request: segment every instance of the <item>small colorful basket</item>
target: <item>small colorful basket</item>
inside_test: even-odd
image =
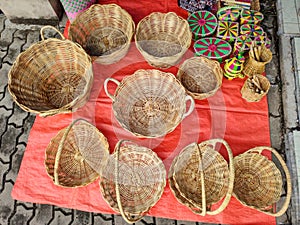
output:
[[[258,25],[252,24],[242,24],[244,25],[240,26],[240,34],[243,35],[243,34],[246,35],[251,36],[249,37],[254,38],[258,36],[262,36],[264,35],[264,31],[262,27]]]
[[[239,23],[237,22],[219,21],[218,24],[217,33],[217,37],[227,41],[234,42],[237,37],[239,33]]]
[[[236,56],[241,53],[244,52],[245,52],[249,51],[250,47],[252,44],[252,40],[250,36],[246,35],[239,35],[235,40],[233,52],[234,55]]]
[[[217,17],[219,21],[227,21],[234,22],[238,21],[241,12],[241,8],[234,6],[226,6],[228,7],[223,7],[219,9],[217,13]]]
[[[247,10],[243,9],[241,13],[240,22],[242,24],[258,24],[264,19],[264,15],[261,12],[253,10]]]

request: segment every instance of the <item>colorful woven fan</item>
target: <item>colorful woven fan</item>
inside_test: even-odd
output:
[[[233,21],[231,22],[237,21],[240,15],[241,8],[234,6],[227,6],[229,7],[224,7],[218,10],[217,15],[218,20],[223,21]]]
[[[191,14],[187,19],[191,30],[194,35],[195,39],[197,39],[203,37],[208,36],[214,33],[216,29],[217,25],[217,20],[213,13],[210,12],[205,10],[201,10],[203,11],[198,11]]]
[[[242,10],[241,15],[241,16],[240,20],[241,24],[257,24],[261,22],[264,18],[263,14],[260,12],[253,10]]]
[[[217,37],[228,41],[232,41],[235,40],[238,35],[239,29],[239,23],[237,22],[231,22],[223,21],[219,21],[218,24],[217,33]]]
[[[218,38],[211,37],[208,37],[200,39],[199,40],[195,42],[194,47],[195,53],[196,51],[196,56],[202,56],[220,61],[221,61],[225,58],[231,53],[232,49],[231,45],[226,41]]]
[[[247,35],[241,35],[237,37],[235,41],[233,53],[234,53],[237,57],[238,53],[247,51],[249,50],[252,43],[252,39]]]
[[[264,33],[263,28],[258,25],[249,24],[245,24],[240,27],[240,34],[244,34],[248,35],[253,38],[255,37],[264,35]]]

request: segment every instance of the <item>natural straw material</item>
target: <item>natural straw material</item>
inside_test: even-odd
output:
[[[187,21],[173,12],[165,13],[155,12],[145,17],[138,23],[135,36],[135,42],[138,49],[149,64],[155,67],[162,68],[167,68],[176,65],[181,59],[184,54],[190,46],[192,37],[192,34],[189,28],[189,25]]]
[[[100,182],[100,189],[105,200],[115,211],[120,212],[126,222],[133,223],[141,219],[161,197],[166,183],[166,171],[162,161],[152,150],[145,147],[139,146],[131,142],[123,140],[117,143],[115,150],[108,163],[106,168],[102,171]]]
[[[193,111],[194,107],[194,101],[192,97],[186,94],[184,88],[173,74],[164,72],[157,70],[141,70],[136,71],[133,75],[127,76],[120,82],[112,78],[107,78],[104,83],[104,88],[107,95],[113,100],[112,106],[114,114],[121,126],[135,135],[142,137],[160,137],[174,130],[181,121]],[[108,88],[108,82],[113,81],[118,86],[113,96]],[[186,101],[190,101],[190,105],[188,111],[186,105]]]
[[[283,159],[275,149],[268,147],[262,146],[260,147],[256,147],[234,158],[235,175],[234,190],[234,196],[243,204],[269,215],[278,217],[285,213],[289,205],[291,194],[291,178],[287,167]],[[287,189],[285,201],[282,205],[280,210],[276,212],[274,205],[278,202],[282,193],[282,177],[279,169],[276,164],[261,154],[265,150],[271,152],[276,158],[285,174],[285,178],[287,183]]]
[[[169,173],[169,179],[170,187],[173,193],[178,200],[180,202],[190,208],[195,213],[203,216],[207,214],[210,215],[216,215],[225,209],[228,204],[232,194],[234,178],[233,158],[231,150],[227,142],[221,139],[212,139],[199,144],[193,143],[184,148],[172,163]],[[223,144],[227,151],[229,158],[229,165],[219,152],[218,152],[219,144]],[[217,208],[213,207],[213,204],[219,202],[222,198],[223,200]]]
[[[249,102],[257,102],[261,100],[268,92],[270,88],[270,83],[267,77],[266,77],[262,75],[253,75],[253,77],[250,77],[245,81],[243,86],[241,90],[242,97]]]
[[[61,113],[71,112],[84,105],[88,99],[93,79],[91,59],[80,46],[64,38],[62,34],[56,29],[50,26],[46,26],[41,29],[41,41],[33,45],[19,55],[10,70],[8,76],[8,89],[14,100],[23,110],[45,116],[53,115]],[[50,28],[60,34],[62,40],[54,38],[44,39],[43,31]]]
[[[73,122],[67,127],[58,132],[58,133],[50,142],[46,150],[45,163],[46,169],[48,174],[52,179],[56,185],[67,187],[73,187],[84,186],[92,182],[99,177],[99,174],[108,161],[109,153],[109,146],[107,140],[103,134],[98,131],[98,129],[88,122],[82,119],[78,119]]]
[[[179,68],[177,75],[177,77],[182,84],[186,89],[187,93],[195,99],[199,99],[199,100],[207,98],[214,95],[220,87],[222,85],[223,71],[221,67],[219,62],[203,57],[193,57],[186,60]]]
[[[102,5],[98,4],[94,4],[89,9],[78,15],[73,23],[69,26],[69,38],[73,41],[79,43],[86,51],[92,57],[100,64],[111,64],[117,62],[126,55],[130,46],[131,40],[134,32],[135,26],[131,16],[126,11],[116,4],[106,4]]]

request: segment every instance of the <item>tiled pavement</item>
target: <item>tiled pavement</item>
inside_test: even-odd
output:
[[[39,40],[39,26],[24,26],[12,24],[6,19],[4,15],[0,15],[0,105],[0,208],[0,225],[31,224],[35,225],[46,224],[58,225],[59,224],[83,224],[94,224],[113,225],[126,224],[120,216],[90,213],[47,205],[42,205],[30,203],[26,203],[13,200],[10,195],[14,183],[16,179],[19,168],[26,145],[30,129],[34,121],[35,116],[29,113],[22,111],[12,100],[7,90],[7,74],[11,66],[18,54]],[[286,123],[288,119],[283,114],[285,109],[286,99],[281,96],[289,93],[282,93],[282,89],[286,92],[282,83],[282,69],[280,69],[283,58],[279,51],[278,44],[282,42],[282,36],[278,36],[277,23],[277,12],[275,8],[275,2],[271,0],[261,0],[262,10],[266,17],[263,24],[265,30],[272,39],[273,44],[272,48],[273,56],[273,60],[267,67],[267,75],[271,83],[271,88],[268,95],[270,127],[272,147],[276,148],[285,158],[285,145],[287,133],[287,128]],[[169,220],[158,218],[147,217],[135,224],[140,225],[144,224],[172,225],[205,225],[202,223]],[[294,214],[290,208],[285,215],[278,218],[277,223],[284,225],[292,224]],[[61,21],[60,29],[63,30],[65,21]],[[300,145],[296,140],[294,145],[296,148]],[[296,132],[293,140],[300,135]],[[283,0],[276,3],[279,4],[288,0]],[[290,29],[288,24],[284,30]],[[295,46],[299,43],[295,38]],[[300,224],[297,220],[294,224]]]

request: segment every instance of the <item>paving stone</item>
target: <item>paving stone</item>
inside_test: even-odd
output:
[[[28,224],[31,219],[31,218],[33,215],[33,209],[29,209],[31,210],[25,208],[21,205],[19,205],[16,210],[16,211],[9,224],[13,225]]]
[[[21,145],[21,151],[17,146],[17,150],[15,154],[13,155],[11,163],[11,169],[8,171],[7,176],[7,180],[11,180],[15,181],[17,177],[22,160],[24,152],[24,150]]]
[[[13,212],[14,210],[14,200],[12,200],[11,195],[11,193],[13,186],[11,183],[5,183],[5,187],[3,191],[0,194],[1,203],[0,212],[0,224],[3,225],[9,224],[8,219],[9,221],[9,218]],[[6,199],[5,200],[5,201],[2,200]]]
[[[271,145],[274,148],[278,150],[282,151],[281,148],[283,138],[282,127],[282,122],[280,117],[274,117],[270,116],[269,119],[270,127]]]
[[[91,223],[91,218],[92,220],[91,213],[77,210],[73,210],[75,211],[74,220],[72,223],[72,225],[90,225]]]
[[[4,189],[4,180],[5,182],[4,176],[9,169],[9,164],[5,164],[1,163],[1,160],[0,163],[0,191]]]
[[[8,74],[11,67],[11,66],[5,63],[6,64],[2,64],[2,68],[0,70],[0,81],[1,79],[0,86],[0,92],[4,91],[4,89],[7,85],[8,79]],[[1,106],[1,102],[0,104]]]
[[[0,31],[1,33],[4,28],[6,18],[4,14],[0,14]]]
[[[268,101],[269,113],[274,116],[277,117],[281,116],[282,112],[282,108],[280,102],[281,104],[281,96],[280,89],[278,85],[271,85],[269,91],[267,95]],[[272,125],[271,123],[270,125]]]
[[[7,56],[3,59],[3,62],[9,62],[11,64],[13,63],[19,54],[20,54],[22,45],[23,45],[27,42],[26,41],[25,39],[22,40],[18,38],[14,38],[12,43],[9,47]]]
[[[93,224],[109,225],[113,224],[114,219],[114,216],[112,215],[105,214],[101,214],[97,213],[99,214],[93,214]],[[114,223],[115,224],[117,225],[117,223]]]
[[[32,45],[38,42],[39,40],[39,31],[37,30],[30,30],[27,35],[26,44],[22,47],[22,51],[26,50],[28,48]]]
[[[273,55],[273,57],[270,63],[267,64],[265,68],[266,71],[266,75],[271,84],[278,84],[280,80],[278,68],[279,66],[278,56],[277,55]]]
[[[266,14],[263,21],[263,26],[268,28],[272,28],[277,27],[277,19],[276,15],[270,15],[266,16]]]
[[[24,120],[28,117],[28,112],[23,110],[24,109],[22,109],[16,104],[14,104],[14,111],[13,115],[9,118],[8,123],[11,124],[15,124],[17,126],[22,126],[24,124]]]
[[[42,204],[37,204],[36,207],[35,211],[35,215],[31,222],[31,224],[36,225],[48,224],[49,220],[50,222],[52,218],[52,210],[53,206]]]
[[[17,30],[13,28],[7,28],[3,30],[0,35],[0,49],[3,50],[7,50],[9,45],[13,42],[13,33]]]
[[[0,50],[0,69],[2,67],[2,63],[4,58],[7,54],[7,52],[3,50]],[[2,82],[1,83],[2,85]]]
[[[114,215],[114,224],[121,225],[126,225],[129,223],[126,223],[124,219],[123,220],[122,216],[118,215]]]
[[[178,220],[177,223],[177,225],[196,225],[196,222],[186,221],[182,221]]]
[[[13,107],[14,103],[13,100],[10,94],[7,89],[6,87],[4,98],[0,99],[0,108],[1,106],[3,107],[7,110],[13,110],[14,106]]]
[[[151,225],[155,224],[155,220],[154,218],[149,216],[145,216],[144,218],[143,216],[143,219],[135,223],[135,225]]]
[[[176,225],[176,221],[174,220],[167,219],[163,218],[156,218],[156,224],[163,225]]]
[[[7,111],[6,109],[2,108],[0,108],[0,145],[1,147],[2,138],[1,138],[3,133],[4,133],[7,128],[6,129],[7,125],[6,127],[7,121],[9,116],[11,115],[12,111]]]
[[[31,128],[34,122],[35,118],[36,117],[32,114],[30,114],[28,118],[24,121],[23,128],[23,132],[19,138],[18,141],[18,143],[27,143],[30,131]]]
[[[54,213],[53,218],[50,219],[52,220],[48,223],[46,224],[53,225],[60,225],[71,224],[72,220],[72,215],[66,215],[60,211],[55,210]]]
[[[28,31],[26,30],[18,30],[14,33],[13,37],[16,38],[23,39],[21,40],[26,40],[27,35]]]

